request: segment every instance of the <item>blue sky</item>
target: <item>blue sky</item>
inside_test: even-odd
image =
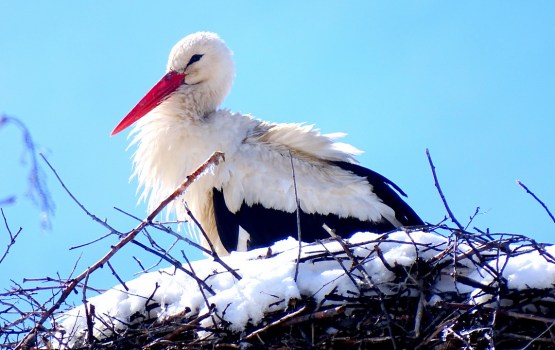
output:
[[[235,52],[237,78],[224,107],[275,122],[304,122],[317,125],[323,132],[347,132],[345,140],[366,152],[358,160],[396,182],[409,194],[408,201],[425,220],[436,224],[446,213],[436,191],[424,149],[429,147],[446,197],[459,220],[465,224],[478,206],[482,211],[472,225],[485,230],[523,234],[544,242],[555,243],[554,224],[541,207],[514,182],[521,179],[555,212],[555,163],[553,159],[555,127],[555,4],[551,2],[442,2],[300,1],[260,2],[196,1],[139,2],[135,1],[55,2],[0,2],[0,112],[25,121],[36,142],[76,197],[92,212],[125,232],[136,224],[112,208],[117,206],[139,217],[146,216],[144,204],[136,205],[136,181],[128,181],[131,172],[130,151],[125,152],[127,131],[112,138],[108,133],[163,74],[171,46],[185,35],[202,29],[217,32]],[[80,256],[77,272],[97,261],[115,240],[106,240],[76,251],[67,249],[105,235],[105,230],[90,220],[70,199],[43,164],[56,209],[51,231],[41,230],[38,211],[26,197],[26,171],[19,131],[13,126],[0,127],[0,198],[17,194],[18,202],[3,208],[12,230],[23,227],[23,233],[0,268],[0,288],[8,288],[10,279],[20,282],[23,277],[67,276]],[[149,260],[141,250],[129,246],[113,260],[117,271],[126,279],[140,270],[131,256]],[[94,277],[96,286],[108,287],[118,283],[106,268]],[[7,242],[5,228],[0,224],[0,250]]]

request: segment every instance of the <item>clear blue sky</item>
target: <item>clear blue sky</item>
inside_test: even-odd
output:
[[[132,170],[125,132],[112,138],[108,135],[116,124],[163,74],[170,47],[182,37],[198,30],[217,31],[235,53],[237,79],[223,106],[270,121],[316,123],[323,132],[347,132],[346,141],[365,151],[360,163],[389,177],[409,194],[408,201],[425,220],[436,224],[446,214],[433,183],[424,149],[430,148],[446,198],[460,221],[465,223],[478,206],[482,210],[473,225],[493,231],[525,234],[543,242],[555,242],[555,225],[540,206],[514,182],[521,179],[555,212],[555,20],[555,3],[546,1],[522,2],[372,2],[281,1],[277,2],[186,1],[144,2],[133,1],[55,2],[5,1],[0,3],[0,111],[25,121],[34,138],[73,193],[89,210],[126,232],[136,224],[111,208],[116,206],[144,218],[145,205],[136,205],[136,181],[127,182]],[[67,276],[78,256],[82,255],[76,271],[81,271],[99,258],[115,240],[104,241],[80,250],[68,251],[69,247],[93,240],[106,232],[90,220],[66,195],[49,170],[45,170],[56,209],[51,231],[40,230],[38,210],[24,197],[27,185],[19,130],[7,126],[0,129],[0,198],[17,194],[18,202],[3,209],[13,230],[23,226],[23,234],[0,269],[0,288],[8,288],[10,278],[19,282],[24,277]],[[113,262],[124,279],[139,270],[131,255],[146,259],[144,252],[128,246]],[[95,285],[106,287],[118,283],[106,268],[94,280]],[[0,250],[7,243],[5,228],[0,224]]]

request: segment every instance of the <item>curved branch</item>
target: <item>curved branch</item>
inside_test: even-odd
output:
[[[150,225],[153,219],[172,201],[184,193],[187,189],[196,179],[204,174],[206,170],[213,166],[218,165],[223,159],[224,155],[220,152],[216,152],[206,161],[181,184],[173,193],[160,203],[160,205],[153,211],[134,229],[127,234],[124,238],[110,249],[103,257],[72,280],[63,291],[60,296],[51,308],[47,310],[35,324],[33,328],[14,349],[16,350],[29,348],[30,344],[34,338],[34,336],[42,326],[45,321],[56,311],[74,290],[80,282],[93,272],[102,266],[124,246],[135,238],[146,226]]]

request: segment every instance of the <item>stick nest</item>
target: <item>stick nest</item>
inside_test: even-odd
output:
[[[552,327],[555,322],[555,287],[512,289],[503,273],[508,260],[526,254],[537,253],[549,264],[555,264],[555,258],[545,250],[545,246],[525,237],[517,235],[472,234],[461,230],[435,227],[435,232],[448,239],[448,244],[440,246],[392,240],[388,234],[381,236],[379,240],[364,243],[374,247],[365,257],[355,254],[355,249],[363,244],[352,244],[339,238],[342,250],[332,252],[327,250],[302,258],[300,263],[316,264],[333,260],[343,265],[346,273],[357,285],[357,291],[344,295],[333,290],[318,302],[313,296],[303,296],[299,299],[289,300],[284,309],[266,314],[260,323],[249,323],[242,332],[232,331],[224,316],[215,326],[207,328],[200,325],[201,320],[216,314],[225,314],[225,310],[213,310],[201,315],[184,310],[183,314],[161,321],[139,314],[125,321],[130,326],[124,329],[111,329],[111,333],[105,339],[96,339],[84,333],[73,348],[120,349],[138,348],[151,349],[225,349],[230,348],[269,349],[306,348],[322,349],[348,347],[353,348],[406,349],[466,349],[513,348],[546,349],[555,347],[555,336]],[[411,244],[416,249],[417,257],[411,266],[388,263],[379,247],[384,244]],[[394,278],[376,284],[362,266],[371,259],[379,259]],[[474,269],[490,276],[482,280],[473,279],[468,272]],[[453,281],[454,288],[438,288],[438,280]],[[149,307],[153,309],[160,306],[154,302]]]

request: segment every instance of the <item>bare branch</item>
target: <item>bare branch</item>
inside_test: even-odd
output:
[[[289,151],[290,160],[291,166],[293,183],[296,208],[296,213],[297,235],[298,245],[297,260],[295,268],[294,280],[297,281],[298,274],[301,255],[302,243],[302,239],[300,211],[301,211],[300,205],[300,201],[298,195],[296,177],[295,173],[295,169],[292,154],[290,149]]]
[[[34,334],[41,328],[43,323],[57,310],[79,283],[91,273],[98,269],[124,246],[135,238],[146,226],[150,224],[155,217],[172,201],[179,196],[200,176],[210,167],[217,165],[223,160],[223,153],[216,152],[183,182],[173,193],[160,203],[156,209],[148,215],[146,219],[142,222],[119,242],[111,248],[109,252],[103,257],[86,270],[72,280],[66,288],[62,292],[60,296],[51,308],[47,310],[35,324],[33,328],[16,347],[15,350],[29,347]]]
[[[545,203],[541,200],[525,185],[519,180],[516,180],[517,184],[521,186],[522,188],[526,190],[526,192],[532,196],[546,211],[552,220],[555,222],[555,218],[548,208]]]
[[[271,328],[281,325],[306,311],[308,306],[304,306],[299,309],[286,315],[275,321],[262,328],[258,329],[255,331],[247,335],[244,339],[246,340],[250,340],[258,336],[263,332],[267,331]]]
[[[120,277],[114,269],[109,260],[106,262],[108,266],[111,271],[112,275],[115,276],[119,283],[123,286],[126,291],[129,291],[129,289],[126,284]]]
[[[426,152],[433,176],[435,185],[438,191],[445,208],[447,211],[449,216],[452,221],[460,230],[464,230],[464,228],[455,217],[450,208],[447,202],[439,184],[435,169],[430,153],[428,149],[426,149]]]
[[[79,207],[94,221],[107,228],[112,232],[118,232],[115,230],[103,220],[100,219],[96,216],[87,210],[83,204],[77,199],[67,187],[54,168],[46,158],[43,154],[40,154],[43,159],[54,174],[61,185],[66,192]]]
[[[1,264],[9,252],[11,248],[16,242],[16,240],[21,232],[22,232],[22,228],[20,227],[16,233],[14,234],[13,235],[10,229],[6,218],[4,212],[2,208],[0,208],[0,211],[2,215],[4,222],[6,228],[10,238],[6,248],[3,254],[0,258],[0,264]]]
[[[207,234],[204,230],[201,225],[187,206],[185,206],[187,214],[192,220],[198,228],[204,237],[210,248],[209,254],[211,255],[213,259],[221,265],[229,272],[238,280],[241,280],[241,276],[233,269],[230,267],[220,258],[215,249]]]

